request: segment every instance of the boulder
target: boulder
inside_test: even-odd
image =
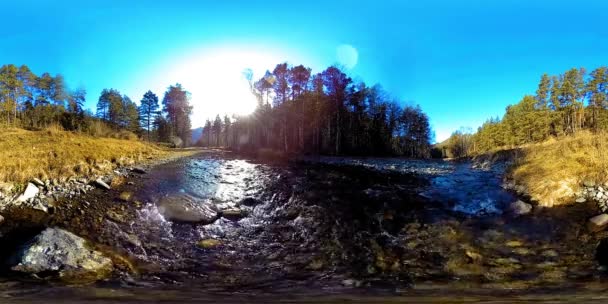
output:
[[[217,209],[214,204],[208,201],[199,199],[185,194],[179,194],[167,196],[160,200],[158,204],[158,209],[160,213],[166,220],[174,222],[210,224],[217,220],[219,216]]]
[[[20,202],[19,203],[27,201],[35,197],[39,192],[39,188],[33,184],[29,182],[25,190],[16,200],[16,202]]]
[[[174,148],[179,148],[183,147],[183,140],[179,137],[175,136],[171,136],[170,141]]]
[[[531,205],[520,200],[517,200],[517,201],[511,204],[509,208],[512,213],[516,215],[522,215],[530,213],[532,209],[532,205]]]
[[[59,278],[67,281],[86,282],[95,281],[107,277],[111,272],[113,268],[112,261],[100,253],[89,248],[86,241],[73,233],[57,228],[47,228],[21,248],[12,258],[12,270],[36,275],[39,274],[47,276],[54,275]]]
[[[93,182],[95,186],[96,186],[102,189],[109,190],[111,189],[110,185],[109,185],[106,183],[100,178],[98,179],[97,179]]]
[[[588,226],[589,230],[593,232],[601,231],[602,230],[608,226],[608,214],[604,213],[593,217],[589,219]]]

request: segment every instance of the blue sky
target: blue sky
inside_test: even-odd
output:
[[[490,116],[501,116],[506,106],[534,92],[541,73],[557,74],[573,67],[585,67],[589,69],[608,64],[608,1],[496,1],[492,0],[446,1],[433,0],[427,1],[237,1],[43,1],[21,0],[1,3],[0,63],[28,64],[35,73],[63,73],[70,87],[84,86],[88,90],[87,105],[93,109],[102,88],[116,88],[137,101],[149,88],[161,97],[167,85],[180,82],[193,94],[194,126],[201,125],[203,119],[216,111],[245,107],[243,103],[235,103],[233,108],[225,108],[232,101],[224,100],[220,90],[241,85],[239,69],[250,67],[259,75],[281,61],[310,66],[315,72],[340,61],[335,53],[341,45],[350,45],[357,50],[357,62],[348,74],[369,84],[379,83],[402,102],[418,103],[429,115],[439,141],[461,126],[475,128]],[[241,87],[228,94],[231,100],[238,97],[245,90]]]

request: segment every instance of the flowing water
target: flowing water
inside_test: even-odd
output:
[[[258,162],[223,153],[206,153],[158,166],[145,175],[131,177],[133,183],[108,193],[98,192],[82,199],[105,214],[102,219],[61,221],[57,224],[119,252],[131,260],[136,271],[122,270],[109,280],[86,286],[72,286],[13,278],[0,280],[0,301],[36,302],[43,299],[64,303],[88,300],[105,303],[137,301],[198,302],[232,301],[285,302],[444,302],[449,301],[507,303],[542,300],[555,302],[603,299],[603,275],[594,258],[596,242],[603,237],[584,233],[584,215],[577,209],[558,209],[548,212],[541,210],[530,216],[515,218],[503,212],[516,197],[500,188],[502,168],[476,169],[468,163],[390,159],[326,158],[306,159],[298,164],[271,164]],[[222,217],[207,225],[168,222],[159,210],[159,202],[165,198],[183,195],[214,205],[220,210],[239,210],[242,215]],[[117,198],[122,191],[133,191],[136,203],[119,202]],[[197,246],[200,240],[215,240],[213,246]]]

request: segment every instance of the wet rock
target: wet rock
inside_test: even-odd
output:
[[[195,223],[208,224],[213,223],[219,216],[218,212],[213,203],[197,199],[188,195],[183,194],[179,195],[174,195],[163,198],[158,204],[158,209],[161,215],[167,220],[175,222]]]
[[[517,201],[511,204],[509,208],[511,212],[515,215],[524,215],[530,213],[532,209],[532,205],[531,205],[520,200],[517,200]]]
[[[133,167],[131,170],[132,172],[140,174],[146,174],[147,172],[146,170],[141,167]]]
[[[112,261],[99,252],[89,249],[85,240],[70,232],[56,228],[47,228],[32,240],[22,247],[22,248],[12,259],[14,262],[12,270],[27,273],[34,274],[55,275],[59,278],[69,281],[95,281],[106,277],[111,273],[113,266]]]
[[[601,214],[591,218],[588,223],[588,227],[590,231],[595,232],[603,230],[608,224],[608,214]]]
[[[119,195],[119,199],[125,202],[127,202],[131,201],[133,197],[133,193],[129,192],[123,192]]]
[[[218,240],[214,239],[206,239],[198,242],[197,245],[200,248],[207,249],[211,249],[219,246],[222,243]]]
[[[45,187],[45,183],[41,180],[37,178],[33,178],[31,182],[37,186],[41,187]]]
[[[239,205],[248,206],[253,206],[258,205],[262,203],[260,200],[250,197],[246,198],[245,198],[239,202]]]
[[[580,197],[576,199],[576,203],[584,203],[586,202],[586,198],[582,197]]]
[[[221,216],[230,220],[239,220],[246,216],[247,215],[245,211],[239,208],[229,208],[221,211]]]
[[[40,191],[38,187],[31,183],[28,183],[28,184],[25,190],[16,200],[16,202],[20,202],[19,203],[28,201],[29,200],[34,198],[39,192]]]
[[[95,186],[102,189],[109,190],[111,189],[110,185],[109,185],[106,183],[100,178],[93,182]]]

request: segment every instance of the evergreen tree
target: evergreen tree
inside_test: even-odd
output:
[[[158,115],[159,101],[157,96],[151,91],[147,91],[144,95],[140,103],[139,112],[141,126],[146,130],[147,136],[147,140],[150,141],[150,132],[156,117]]]

